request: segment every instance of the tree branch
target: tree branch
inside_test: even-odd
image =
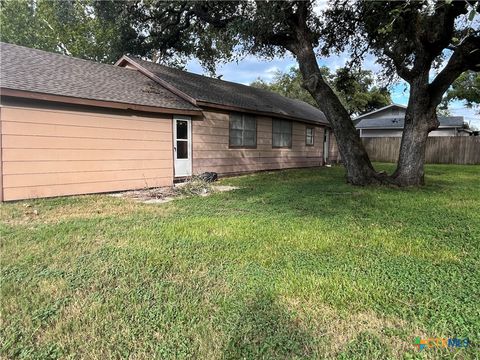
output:
[[[458,46],[450,58],[446,66],[436,77],[429,86],[429,91],[431,95],[431,103],[436,106],[441,102],[443,95],[451,85],[464,71],[471,70],[478,72],[480,71],[480,63],[478,59],[480,58],[480,36],[470,36],[464,40],[460,46]]]
[[[240,18],[240,16],[233,16],[226,18],[221,18],[216,16],[212,16],[206,4],[200,3],[194,3],[191,12],[201,20],[217,29],[223,29],[227,27],[230,23]]]
[[[455,20],[461,15],[467,13],[467,7],[468,3],[465,1],[453,1],[452,3],[440,2],[437,5],[434,14],[428,17],[423,31],[419,34],[420,40],[428,53],[429,53],[432,60],[442,53],[442,51],[450,45],[455,31]]]
[[[391,50],[387,48],[384,49],[384,54],[392,60],[395,67],[397,71],[398,75],[408,82],[410,82],[413,77],[413,75],[406,65],[405,63],[405,59],[402,58],[396,55],[396,52]]]

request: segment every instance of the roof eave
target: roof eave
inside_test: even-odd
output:
[[[318,125],[332,127],[329,123],[325,121],[317,121],[300,118],[278,113],[262,111],[228,105],[221,104],[202,101],[197,101],[197,106],[204,108],[209,108],[225,110],[242,112],[249,113],[257,115],[272,117],[287,119],[306,123]]]
[[[203,111],[192,109],[192,110],[169,108],[153,106],[110,101],[91,99],[59,95],[44,93],[13,89],[1,87],[0,90],[2,97],[6,96],[9,97],[29,99],[49,101],[53,102],[80,105],[96,106],[98,107],[138,111],[156,113],[162,113],[184,115],[201,115]]]

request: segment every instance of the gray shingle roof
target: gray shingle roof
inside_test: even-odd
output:
[[[3,88],[79,98],[148,106],[162,107],[171,109],[186,110],[197,110],[198,108],[161,86],[138,71],[100,63],[74,58],[67,56],[24,47],[5,43],[1,43],[0,62],[0,86]]]
[[[362,119],[355,127],[359,129],[376,128],[403,128],[404,124],[404,117],[386,117],[384,118],[370,118]],[[463,116],[450,116],[448,117],[438,117],[439,122],[441,127],[462,127],[464,122]]]
[[[322,111],[304,102],[298,100],[294,100],[266,90],[256,88],[249,86],[187,72],[136,58],[129,58],[155,75],[177,89],[198,101],[206,102],[217,105],[232,106],[252,111],[261,112],[272,113],[289,117],[321,123],[328,124],[325,116]]]
[[[354,123],[359,123],[362,118],[371,118],[376,116],[373,114],[377,114],[386,110],[389,109],[397,108],[401,110],[406,110],[408,106],[393,103],[369,112],[360,115],[354,118],[353,119]]]

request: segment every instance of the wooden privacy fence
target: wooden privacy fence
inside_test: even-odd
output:
[[[426,163],[463,164],[480,164],[480,137],[476,136],[470,136],[466,137],[460,136],[458,137],[430,137],[427,139],[426,154]],[[400,148],[401,138],[391,137],[386,138],[377,137],[373,138],[362,138],[367,151],[372,161],[387,162],[397,162]]]

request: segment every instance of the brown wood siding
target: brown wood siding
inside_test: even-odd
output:
[[[336,139],[333,133],[333,131],[330,131],[329,151],[328,157],[328,161],[331,162],[338,162],[342,159],[341,158],[338,148],[338,143],[337,145]]]
[[[1,110],[1,164],[4,201],[10,200],[115,191],[148,187],[172,185],[173,180],[172,137],[171,115],[157,114],[153,117],[140,115],[112,115],[80,111],[64,111],[53,105],[49,109],[30,107],[3,106]]]
[[[306,146],[306,127],[311,125],[293,121],[292,136],[292,148],[272,148],[272,118],[257,116],[257,147],[253,149],[247,149],[229,148],[229,112],[205,112],[203,121],[194,121],[192,126],[193,148],[193,173],[197,174],[207,171],[212,171],[222,174],[292,168],[321,166],[323,162],[323,127],[315,126],[314,146]]]

